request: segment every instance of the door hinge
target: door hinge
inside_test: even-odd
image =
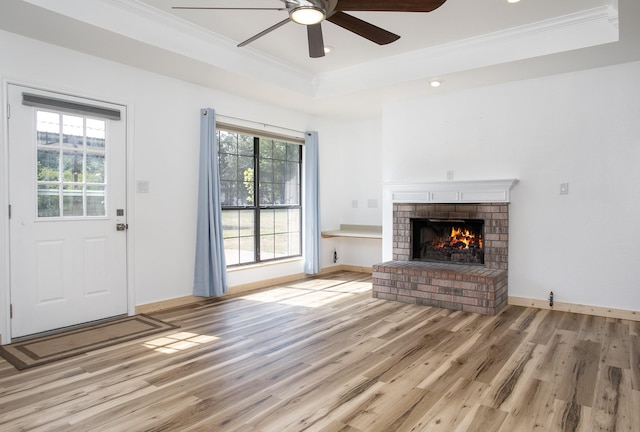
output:
[[[12,213],[11,215],[12,211],[11,213],[12,208],[11,210],[11,205],[8,205],[8,218],[11,219]]]
[[[10,104],[7,104],[7,119],[10,119]]]
[[[10,304],[10,319],[14,318],[13,317],[13,306],[14,305]]]

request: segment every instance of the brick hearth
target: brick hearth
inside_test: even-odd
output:
[[[498,313],[507,303],[508,237],[508,205],[504,203],[472,204],[405,204],[395,203],[393,207],[393,261],[373,265],[373,296],[378,298],[446,308],[490,315]],[[424,262],[411,260],[411,225],[409,220],[413,218],[456,219],[481,219],[485,220],[484,231],[484,245],[485,261],[484,266]]]

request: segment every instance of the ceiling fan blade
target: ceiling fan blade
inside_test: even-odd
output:
[[[327,18],[327,20],[343,28],[359,35],[371,41],[380,45],[388,44],[397,40],[401,37],[395,34],[355,17],[342,12],[336,12]]]
[[[264,7],[260,8],[250,7],[192,7],[184,6],[180,7],[176,6],[171,9],[190,10],[270,10],[283,11],[287,8],[270,8]]]
[[[325,56],[323,37],[321,25],[322,24],[318,23],[313,25],[306,25],[307,29],[309,50],[309,56],[312,58],[317,58]]]
[[[281,21],[270,27],[257,34],[246,40],[237,45],[237,47],[241,47],[245,46],[263,36],[280,27],[289,22],[291,20],[287,17],[286,19]]]
[[[338,0],[338,4],[335,10],[342,11],[377,11],[400,12],[431,12],[444,4],[446,0]]]

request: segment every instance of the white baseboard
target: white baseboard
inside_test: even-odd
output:
[[[607,317],[637,321],[640,321],[640,311],[627,310],[603,307],[582,305],[578,304],[559,302],[554,302],[551,308],[548,300],[534,299],[508,296],[508,304],[518,306],[533,307],[541,309],[551,309],[560,311]]]
[[[202,301],[203,298],[195,296],[186,296],[155,302],[140,305],[135,306],[135,314],[146,314],[160,311],[198,302],[198,301]]]

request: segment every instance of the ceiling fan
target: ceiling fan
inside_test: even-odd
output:
[[[348,14],[344,12],[363,11],[405,12],[431,12],[444,4],[446,0],[280,0],[284,2],[284,7],[277,8],[237,7],[172,7],[172,9],[234,10],[268,10],[287,11],[290,16],[237,45],[242,47],[252,42],[291,21],[307,26],[309,56],[313,58],[323,57],[325,53],[321,22],[326,20],[371,41],[380,45],[390,44],[401,37],[395,34]]]

